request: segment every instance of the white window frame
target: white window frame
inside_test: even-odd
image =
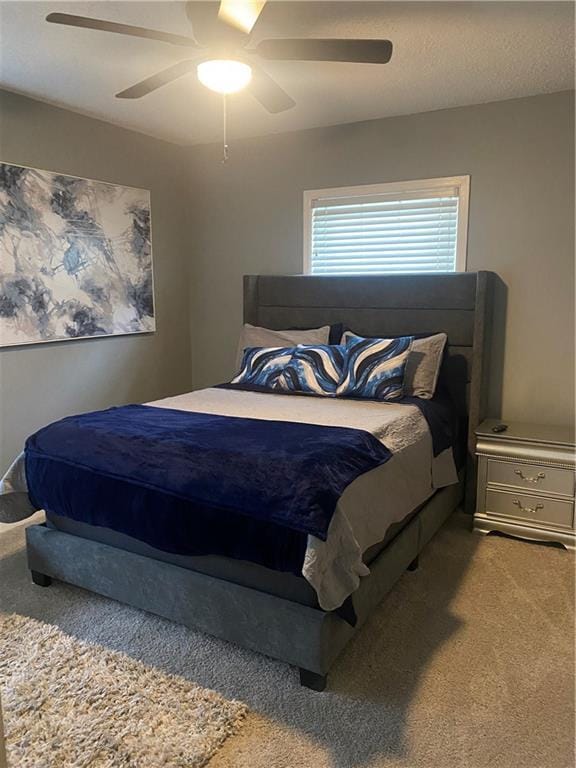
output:
[[[382,194],[388,195],[423,192],[443,186],[450,186],[458,188],[458,218],[456,244],[455,272],[465,272],[467,265],[467,250],[470,184],[470,174],[460,176],[442,177],[419,180],[411,180],[364,185],[307,190],[303,194],[303,274],[311,274],[312,230],[312,205],[314,201],[325,198],[332,199],[340,197],[344,198],[370,196]]]

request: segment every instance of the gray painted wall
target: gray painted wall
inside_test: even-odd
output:
[[[561,424],[574,418],[574,191],[573,187],[574,105],[573,91],[554,94],[239,141],[233,140],[233,101],[231,105],[230,163],[221,165],[221,146],[213,145],[188,149],[194,215],[193,266],[191,306],[195,387],[205,386],[231,377],[242,314],[242,275],[246,273],[299,273],[302,268],[302,192],[306,189],[465,174],[472,175],[467,269],[497,271],[508,287],[506,327],[496,338],[490,392],[491,414],[509,419]],[[496,312],[502,320],[506,299],[500,295]]]
[[[187,202],[185,198],[181,168],[182,148],[13,94],[0,91],[0,160],[151,190],[153,247],[155,281],[157,332],[152,334],[35,345],[0,350],[0,475],[21,448],[25,437],[46,423],[68,414],[133,401],[143,401],[190,389],[190,333],[187,271],[190,257],[186,242],[189,230],[186,218]]]
[[[508,285],[506,331],[496,340],[490,398],[493,415],[560,424],[574,418],[574,273],[573,92],[237,141],[231,140],[231,162],[222,166],[220,145],[184,149],[0,90],[0,160],[151,189],[157,320],[156,334],[57,343],[0,350],[0,472],[4,470],[31,431],[66,414],[133,401],[144,401],[224,380],[231,376],[242,315],[242,275],[246,273],[300,273],[302,252],[302,193],[304,189],[471,173],[471,197],[468,269],[494,269]],[[500,297],[497,314],[504,315],[504,298]]]

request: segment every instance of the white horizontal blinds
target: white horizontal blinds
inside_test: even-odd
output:
[[[311,214],[310,271],[315,274],[450,272],[456,270],[456,257],[459,195],[457,186],[391,194],[313,199]]]

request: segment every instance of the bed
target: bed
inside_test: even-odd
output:
[[[474,505],[474,430],[485,415],[486,376],[495,274],[481,272],[445,275],[346,277],[287,276],[246,276],[244,283],[244,321],[269,328],[310,328],[338,322],[364,336],[388,336],[445,332],[449,336],[441,377],[463,431],[459,441],[464,459],[457,477],[437,481],[434,492],[418,491],[420,482],[416,476],[402,485],[411,492],[387,492],[386,529],[379,530],[377,525],[364,532],[358,551],[347,545],[346,532],[341,525],[340,550],[348,552],[346,570],[334,558],[333,536],[324,540],[308,536],[305,552],[300,551],[307,573],[288,566],[277,569],[271,558],[287,557],[288,550],[303,550],[302,535],[275,552],[276,530],[254,529],[255,555],[248,560],[227,548],[217,552],[180,549],[176,546],[157,548],[153,539],[133,536],[130,528],[74,519],[74,515],[58,514],[58,504],[54,504],[45,524],[27,528],[27,561],[35,583],[47,587],[53,579],[59,579],[206,632],[299,667],[302,684],[319,691],[325,688],[329,667],[403,572],[417,566],[419,553],[450,514],[463,502],[469,511]],[[163,408],[166,420],[185,411],[205,414],[209,420],[227,413],[236,416],[258,412],[258,420],[288,420],[308,429],[308,424],[349,426],[370,430],[395,447],[391,461],[358,478],[342,496],[346,521],[353,516],[370,484],[373,499],[381,486],[390,489],[394,478],[413,470],[415,451],[432,451],[432,440],[416,407],[399,405],[387,410],[384,420],[375,404],[320,402],[315,399],[230,391],[219,387],[151,403],[158,414]],[[441,459],[433,452],[431,473],[445,474]],[[405,445],[400,437],[409,430],[420,436]]]

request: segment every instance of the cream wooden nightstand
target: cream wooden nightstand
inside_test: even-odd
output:
[[[527,539],[558,542],[573,550],[576,544],[574,524],[575,490],[575,471],[576,465],[574,432],[567,428],[509,422],[507,431],[495,434],[491,429],[500,422],[488,419],[477,428],[478,483],[476,511],[474,517],[474,529],[482,533],[499,531]]]

